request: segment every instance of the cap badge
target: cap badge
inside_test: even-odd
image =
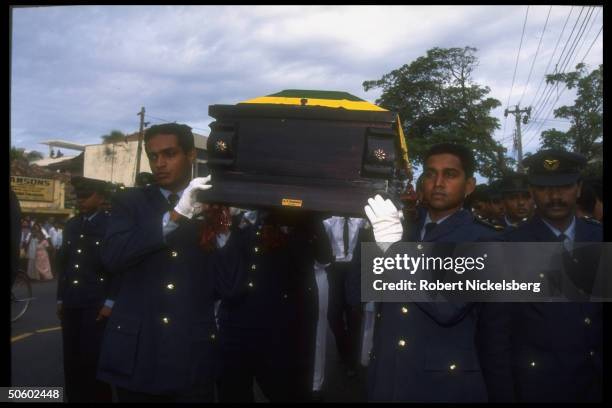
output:
[[[553,171],[558,169],[560,164],[559,160],[555,159],[544,159],[543,164],[544,169],[548,170],[549,171]]]

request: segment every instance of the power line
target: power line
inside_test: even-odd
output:
[[[540,113],[547,109],[548,109],[546,115],[537,116],[536,120],[544,117],[548,117],[554,110],[555,105],[567,87],[564,85],[561,91],[557,93],[557,98],[551,104],[549,109],[545,107],[548,103],[548,101],[552,95],[553,87],[547,96],[546,100],[541,107]],[[530,141],[537,135],[544,125],[544,121],[538,128],[538,129],[531,138]],[[567,61],[562,69],[563,73],[569,65],[570,61],[571,60],[567,58],[563,61]],[[570,54],[577,54],[576,50],[577,41],[573,41],[573,49]],[[578,33],[576,38],[579,40],[584,34],[584,29],[580,34],[580,29]],[[530,126],[526,130],[526,132],[533,129],[534,125],[530,123]],[[584,45],[586,41],[586,36],[585,41],[581,44]],[[583,22],[586,22],[587,16]],[[582,24],[581,28],[586,25]]]
[[[603,30],[603,25],[600,29],[600,31],[595,37],[589,48],[583,57],[581,61],[583,61],[587,58],[586,57],[590,51],[595,41],[598,37],[600,35],[602,28]],[[593,22],[589,28],[588,33],[590,33],[597,20],[597,16],[598,17],[601,10],[599,7],[596,15],[593,20]]]
[[[584,33],[584,31],[580,32],[585,25],[584,23],[587,21],[587,15],[583,20],[580,29],[572,41],[571,37],[578,23],[583,10],[582,10],[578,17],[561,53],[556,65],[554,74],[564,72],[569,64],[568,56],[575,54],[577,43]],[[539,107],[535,108],[536,112],[533,116],[535,118],[540,118],[546,107],[555,88],[552,85],[548,92],[544,92],[542,95],[546,94],[543,102]],[[570,42],[572,43],[567,54],[563,55],[564,52]],[[531,122],[525,129],[526,132],[533,128]],[[562,58],[563,62],[561,63]]]
[[[550,97],[553,87],[549,88],[550,83],[546,80],[546,86],[544,89],[537,102],[531,104],[535,111],[533,118],[537,117],[541,113],[543,105],[539,104],[545,99],[544,105]],[[559,64],[568,45],[572,40],[572,36],[584,10],[584,6],[580,12],[569,35],[566,40],[563,49],[559,55],[553,74],[553,75],[562,71],[559,68]],[[532,127],[530,123],[525,130],[528,131]],[[543,78],[546,78],[546,72]]]
[[[177,121],[172,121],[165,119],[149,115],[147,115],[147,117],[158,120],[168,123],[177,123]],[[204,131],[208,131],[208,129],[205,129],[191,126],[193,127],[190,128]]]
[[[547,73],[549,69],[551,63],[556,53],[559,44],[571,15],[574,7],[572,6],[568,14],[561,32],[557,40],[554,50],[544,71],[544,75],[543,75],[539,85],[529,106],[535,106],[534,102],[535,102],[537,96],[541,86],[545,79]],[[548,86],[547,82],[543,92],[544,94]]]
[[[524,96],[530,80],[537,57],[538,56],[542,41],[546,31],[546,29],[549,19],[552,8],[552,6],[550,6],[546,19],[538,45],[535,55],[532,61],[532,62],[526,83],[522,94],[518,104],[520,106],[521,103]]]
[[[511,87],[508,97],[506,106],[506,110],[509,106],[509,104],[515,80],[518,64],[520,53],[522,47],[522,43],[524,38],[524,34],[528,16],[529,8],[529,6],[527,6],[525,17],[522,30],[521,38],[518,51],[514,70]],[[505,120],[504,123],[503,133],[503,137],[505,137],[505,129],[507,120]]]
[[[569,123],[572,121],[565,119],[554,119],[550,118],[552,119],[533,120],[536,122],[551,122],[549,121],[558,122],[562,122]]]
[[[571,47],[574,51],[567,53],[565,60],[560,64],[566,67],[560,71],[565,72],[565,68],[567,68],[573,59],[572,57],[575,52],[578,43],[586,31],[587,26],[591,19],[594,11],[594,7],[590,7],[590,11],[587,12],[588,14],[583,21],[579,29],[579,32],[576,37],[575,37]]]
[[[591,43],[587,51],[580,62],[580,63],[584,62],[584,61],[601,33],[603,29],[603,25],[602,24],[599,31]],[[535,136],[539,134],[539,132],[542,128],[545,122],[542,122],[542,124],[526,144],[527,145],[533,140]],[[567,88],[565,85],[564,87],[557,97],[553,104],[553,108],[555,107],[554,106],[557,102],[562,94]]]

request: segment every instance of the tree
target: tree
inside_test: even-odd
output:
[[[122,142],[126,141],[126,135],[122,132],[118,130],[112,130],[110,133],[105,135],[101,136],[102,139],[104,144],[108,144],[113,143]]]
[[[591,162],[598,162],[601,158],[601,143],[603,139],[603,64],[586,76],[586,64],[581,63],[576,66],[576,71],[565,73],[550,74],[546,76],[547,84],[563,83],[569,89],[577,88],[577,96],[572,106],[562,106],[554,110],[554,117],[569,119],[571,123],[570,128],[565,132],[554,129],[543,131],[540,140],[543,148],[561,148],[583,154]]]
[[[25,158],[30,162],[38,160],[43,158],[44,157],[42,153],[37,151],[30,151],[26,153],[25,154]]]
[[[108,134],[101,136],[104,144],[112,144],[120,142],[127,142],[126,136],[124,133],[118,130],[113,130]],[[112,160],[114,157],[114,145],[112,150],[109,146],[105,146],[104,152],[106,159]]]
[[[15,160],[25,159],[25,155],[24,150],[23,148],[18,148],[14,146],[11,146],[10,153],[10,160],[11,162]]]
[[[542,149],[553,149],[572,150],[571,143],[572,145],[572,139],[570,135],[566,132],[560,131],[554,128],[547,130],[543,131],[541,135],[542,145]]]
[[[399,113],[406,137],[411,161],[422,164],[424,155],[431,145],[443,142],[451,142],[464,144],[474,152],[477,163],[477,171],[485,177],[500,177],[508,168],[510,161],[505,155],[506,149],[492,138],[494,130],[500,127],[498,119],[490,116],[491,110],[501,105],[501,101],[487,96],[491,88],[474,83],[472,74],[478,63],[475,53],[477,49],[472,47],[458,48],[435,48],[429,49],[426,55],[384,75],[379,80],[365,81],[363,85],[365,91],[382,87],[382,93],[376,103],[385,108]]]
[[[10,150],[10,158],[11,162],[15,160],[26,160],[30,162],[41,159],[44,157],[42,153],[37,151],[30,151],[26,152],[24,148],[19,148],[12,146]]]

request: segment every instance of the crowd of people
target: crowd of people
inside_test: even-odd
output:
[[[279,210],[242,210],[198,202],[198,192],[207,190],[216,182],[209,177],[191,179],[191,167],[196,155],[190,127],[174,123],[151,126],[145,133],[145,149],[154,178],[113,195],[111,208],[105,207],[109,193],[103,181],[73,178],[80,214],[67,222],[57,254],[58,287],[57,312],[62,324],[66,397],[70,401],[112,401],[112,386],[120,402],[254,402],[254,381],[271,402],[324,400],[327,382],[322,373],[321,342],[329,322],[347,378],[351,378],[367,364],[367,399],[373,401],[483,402],[488,401],[598,401],[602,392],[602,340],[601,303],[548,304],[362,303],[360,296],[360,243],[370,241],[391,243],[400,241],[467,242],[480,240],[581,242],[602,240],[601,187],[592,182],[594,199],[582,204],[580,171],[586,162],[582,156],[564,151],[543,151],[529,157],[527,174],[511,174],[484,188],[475,186],[473,153],[461,145],[447,144],[434,145],[425,156],[423,175],[418,179],[416,213],[377,195],[364,204],[366,217],[356,218]],[[33,237],[34,259],[45,238],[43,227],[30,226],[26,234]],[[322,281],[326,281],[329,292],[321,292]]]
[[[54,217],[49,217],[43,223],[39,220],[33,219],[29,216],[26,216],[21,219],[21,235],[19,245],[20,270],[23,270],[32,281],[45,281],[52,280],[57,274],[57,267],[55,264],[55,256],[57,251],[61,248],[63,233],[63,223],[54,219]]]

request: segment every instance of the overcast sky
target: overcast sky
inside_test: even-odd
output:
[[[116,129],[130,133],[138,130],[140,107],[144,105],[150,124],[173,121],[189,124],[198,133],[208,135],[211,119],[207,113],[209,104],[232,104],[285,89],[317,89],[346,91],[372,102],[380,95],[380,90],[363,92],[362,81],[378,79],[384,74],[423,55],[432,47],[476,47],[480,64],[474,74],[474,81],[491,88],[490,96],[502,101],[502,107],[493,111],[501,126],[494,136],[512,151],[513,117],[503,118],[504,107],[534,103],[535,118],[546,121],[531,124],[523,138],[525,152],[537,149],[539,131],[549,128],[566,129],[568,122],[553,120],[552,107],[572,103],[576,93],[572,90],[552,94],[545,106],[542,80],[548,64],[550,74],[558,61],[570,70],[583,59],[593,69],[603,62],[603,14],[601,8],[560,6],[529,6],[523,37],[521,36],[528,6],[339,6],[335,7],[303,6],[62,6],[54,7],[16,8],[12,10],[11,86],[11,145],[48,153],[48,148],[38,142],[54,138],[85,144],[100,143],[100,136]],[[521,48],[514,83],[513,76],[520,44]]]

